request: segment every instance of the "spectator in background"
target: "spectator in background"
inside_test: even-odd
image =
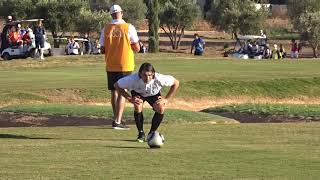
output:
[[[194,35],[194,39],[192,43],[191,51],[191,55],[193,53],[193,49],[195,50],[194,53],[194,55],[199,55],[200,57],[203,53],[205,48],[205,41],[201,38],[199,36],[196,32]]]
[[[1,44],[0,53],[5,49],[9,47],[9,36],[10,30],[12,26],[10,23],[12,22],[12,16],[8,16],[6,22],[5,26],[3,28],[1,35]]]
[[[20,31],[18,30],[16,26],[12,26],[9,34],[9,45],[12,46],[21,46],[22,44],[22,39],[20,35]]]
[[[263,57],[264,59],[268,59],[272,57],[272,53],[270,49],[269,44],[266,44],[266,46],[263,52]]]
[[[272,51],[272,58],[275,59],[279,59],[279,52],[277,44],[274,44],[274,49]]]
[[[40,55],[40,59],[43,60],[44,58],[43,51],[45,40],[45,30],[44,28],[41,20],[40,19],[37,23],[37,26],[34,28],[33,32],[35,35],[35,46],[36,44],[35,50],[35,54],[34,58],[35,60],[36,56],[38,53],[38,51]]]
[[[84,50],[85,54],[91,54],[92,52],[92,43],[88,35],[88,34],[87,32],[84,36],[84,39],[87,41],[84,41]]]
[[[279,58],[282,59],[286,57],[286,53],[285,49],[282,44],[280,44],[279,53]]]
[[[259,39],[259,45],[262,46],[266,46],[267,42],[267,36],[263,30],[260,30],[260,36],[263,38]]]
[[[100,54],[101,52],[101,46],[99,42],[99,39],[96,39],[94,44],[93,47],[93,54]]]
[[[142,42],[142,41],[139,40],[139,43],[140,49],[139,53],[146,53],[146,48]]]
[[[79,55],[79,51],[80,47],[79,43],[75,41],[74,37],[72,37],[74,36],[70,37],[70,41],[68,45],[67,44],[68,48],[68,55]]]
[[[295,39],[292,39],[291,44],[291,58],[298,58],[299,56],[299,48],[297,43]]]

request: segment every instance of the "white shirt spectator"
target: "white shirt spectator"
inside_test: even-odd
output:
[[[79,53],[80,46],[79,45],[75,40],[74,42],[70,42],[68,45],[68,54],[74,55],[78,55]]]
[[[135,28],[133,25],[129,24],[128,33],[131,43],[129,44],[138,43],[139,40],[136,29]],[[105,27],[101,30],[100,37],[100,45],[104,46],[105,36],[104,38]],[[124,20],[120,20],[114,19],[111,21],[111,24],[120,24],[127,23]]]
[[[120,79],[117,83],[119,87],[123,89],[127,89],[131,91],[133,90],[134,91],[140,94],[144,97],[147,97],[156,95],[159,93],[163,86],[171,86],[174,84],[175,80],[173,76],[156,73],[154,79],[147,83],[147,84],[139,77],[139,73],[135,73]]]

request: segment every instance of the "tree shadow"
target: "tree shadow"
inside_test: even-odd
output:
[[[7,139],[54,139],[52,138],[38,137],[30,137],[21,135],[7,134],[0,134],[0,138]]]

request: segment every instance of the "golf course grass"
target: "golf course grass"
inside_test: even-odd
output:
[[[245,113],[255,115],[267,115],[274,116],[316,118],[320,116],[320,60],[283,60],[279,61],[218,59],[209,57],[196,58],[193,56],[168,53],[137,55],[136,69],[144,62],[151,62],[159,73],[172,75],[180,81],[180,87],[171,102],[179,101],[196,106],[206,107],[200,113],[173,106],[166,110],[165,118],[159,129],[166,139],[164,147],[157,149],[150,149],[147,144],[136,142],[137,131],[133,121],[133,111],[131,106],[126,107],[124,117],[130,124],[130,130],[124,131],[113,130],[110,125],[77,126],[34,127],[38,124],[28,124],[32,127],[8,127],[0,128],[0,179],[140,179],[275,179],[279,180],[304,179],[318,179],[320,175],[320,123],[312,121],[296,123],[239,123],[231,118],[223,117],[215,113]],[[111,122],[113,114],[110,104],[110,94],[106,87],[106,81],[103,56],[76,56],[72,57],[49,57],[44,61],[22,60],[0,61],[0,115],[4,114],[8,118],[0,121],[21,121],[21,119],[10,119],[11,115],[27,116],[32,122],[32,117],[54,117],[58,119],[79,118],[88,121],[99,119]],[[229,101],[235,102],[243,98],[256,100],[263,99],[267,104],[230,104]],[[150,108],[145,108],[145,131],[148,132],[153,113]],[[205,104],[214,99],[221,99],[220,106],[209,107]],[[164,95],[168,89],[164,89]]]

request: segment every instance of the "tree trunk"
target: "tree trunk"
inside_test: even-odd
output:
[[[55,48],[59,48],[60,44],[60,40],[56,38],[58,38],[58,36],[56,32],[52,32],[53,40],[53,47]]]
[[[317,54],[318,49],[318,45],[314,46],[312,46],[314,58],[315,58],[319,57],[317,56],[318,52]]]
[[[182,26],[181,31],[180,33],[176,44],[177,48],[178,49],[180,45],[181,39],[184,35],[184,31],[185,27],[183,27]]]
[[[158,0],[149,0],[148,5],[148,16],[149,30],[149,41],[148,39],[149,45],[149,52],[151,53],[155,53],[159,51],[159,37],[158,33],[159,25],[159,20],[158,16],[159,12],[159,5]]]

